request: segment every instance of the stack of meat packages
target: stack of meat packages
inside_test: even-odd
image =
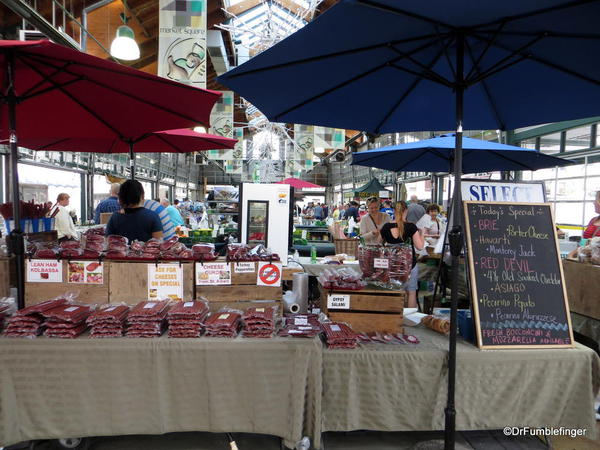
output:
[[[5,331],[5,335],[11,337],[34,337],[40,335],[43,330],[43,325],[44,319],[42,315],[44,312],[52,309],[58,306],[62,306],[67,304],[67,300],[63,298],[45,301],[38,304],[27,307],[16,312],[7,322],[7,327]]]
[[[167,317],[169,327],[167,335],[171,338],[197,338],[201,336],[203,329],[203,324],[208,314],[209,310],[206,302],[201,301],[191,302],[179,302],[170,308]]]
[[[253,307],[246,310],[242,316],[243,330],[243,336],[251,338],[268,338],[272,337],[275,331],[275,308],[271,307],[261,308],[255,308]]]
[[[90,306],[84,305],[64,304],[45,311],[41,313],[45,319],[46,329],[43,334],[48,337],[65,338],[75,338],[84,332],[87,328],[86,319],[94,309]]]
[[[311,338],[319,334],[321,330],[317,314],[286,314],[284,318],[284,328],[278,333],[281,336],[304,337]]]
[[[85,243],[84,252],[82,257],[87,258],[99,258],[105,249],[105,238],[103,234],[103,228],[99,227],[100,228],[93,228],[89,230],[85,233]]]
[[[128,240],[126,237],[115,235],[111,235],[107,237],[107,245],[108,245],[106,257],[109,259],[123,259],[127,258],[128,254]]]
[[[323,332],[324,332],[328,348],[335,349],[355,349],[358,343],[358,336],[347,324],[338,322],[326,322],[321,325]]]
[[[192,246],[192,250],[194,259],[201,261],[212,261],[216,259],[218,255],[215,253],[215,249],[214,244],[210,243],[199,243],[201,244],[196,244]]]
[[[168,301],[144,301],[139,303],[134,307],[130,311],[127,318],[127,324],[126,337],[140,337],[144,338],[153,337],[158,337],[163,333],[169,305]]]
[[[241,313],[230,311],[221,311],[216,313],[212,313],[205,322],[206,336],[209,337],[225,337],[232,338],[236,337],[241,319]]]
[[[16,309],[13,299],[4,298],[0,298],[0,331],[2,331],[4,324],[5,319]]]
[[[159,247],[162,257],[166,259],[193,259],[193,254],[192,250],[188,249],[182,242],[179,242],[179,238],[176,236],[174,236],[162,242]]]
[[[90,338],[101,338],[122,337],[124,332],[125,322],[130,308],[126,305],[109,305],[92,313],[87,319],[87,324],[91,327],[90,334]]]
[[[81,245],[81,242],[73,240],[63,241],[60,245],[60,256],[63,258],[75,258],[83,256],[84,250]]]

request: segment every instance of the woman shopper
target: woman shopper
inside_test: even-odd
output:
[[[426,213],[416,224],[417,228],[422,231],[425,240],[430,247],[435,247],[440,236],[442,225],[442,221],[438,217],[441,208],[436,204],[432,203],[426,209]]]
[[[55,219],[55,230],[56,228],[59,243],[68,240],[76,240],[78,237],[78,233],[75,228],[74,224],[67,206],[69,205],[70,197],[67,193],[60,193],[57,197],[57,201],[49,216]]]
[[[381,228],[387,223],[391,222],[391,217],[387,214],[379,211],[379,199],[375,197],[371,197],[367,199],[367,207],[368,213],[364,216],[362,218],[360,222],[360,235],[364,240],[366,244],[377,244],[381,243]]]
[[[406,221],[408,210],[406,202],[402,201],[398,201],[395,206],[395,221],[387,223],[381,228],[381,236],[384,242],[390,244],[410,244],[412,251],[412,269],[406,286],[406,290],[408,294],[408,308],[417,308],[416,294],[418,281],[418,274],[416,250],[422,250],[424,246],[424,241],[423,237],[415,224]]]
[[[119,235],[127,237],[131,241],[135,240],[146,241],[152,238],[162,238],[163,234],[163,230],[161,221],[157,213],[143,207],[144,203],[144,189],[140,182],[136,180],[127,180],[121,186],[119,192],[119,201],[123,210],[114,213],[109,220],[106,229],[106,235]]]
[[[595,237],[600,237],[600,215],[599,216],[593,218],[589,223],[583,233],[583,238],[588,239]],[[600,195],[600,191],[597,190],[594,203],[595,213],[600,214]]]

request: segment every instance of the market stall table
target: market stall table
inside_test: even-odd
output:
[[[299,258],[299,262],[302,266],[305,272],[311,276],[318,276],[327,269],[348,268],[360,274],[361,272],[360,267],[357,261],[349,263],[345,263],[341,265],[335,264],[325,264],[321,262],[311,263],[311,257],[301,257]]]
[[[460,339],[457,346],[457,386],[456,391],[457,429],[466,430],[500,429],[506,426],[554,427],[581,428],[586,429],[586,437],[593,439],[596,434],[594,399],[599,389],[599,357],[590,349],[580,345],[572,349],[508,350],[482,351]],[[447,352],[447,337],[421,327],[406,328],[406,332],[416,335],[421,343],[417,345],[362,344],[353,351],[324,349],[323,354],[323,370],[322,431],[372,430],[397,431],[439,430],[444,428],[444,407],[446,402]]]
[[[259,340],[243,338],[229,339],[210,338],[188,339],[170,339],[165,336],[154,339],[90,339],[86,336],[70,341],[44,338],[28,339],[0,338],[0,446],[36,439],[134,434],[156,434],[185,431],[244,432],[280,436],[287,447],[293,448],[303,435],[308,435],[316,445],[320,445],[321,359],[321,342],[317,339],[276,338]]]

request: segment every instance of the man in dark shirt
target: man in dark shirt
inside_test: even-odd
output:
[[[112,183],[110,190],[110,196],[100,202],[96,208],[94,216],[94,220],[96,224],[100,224],[101,217],[100,216],[101,213],[112,213],[120,210],[121,206],[118,199],[118,195],[120,187],[120,184],[116,183]]]
[[[359,217],[358,204],[355,200],[350,202],[350,206],[346,211],[345,217],[348,221],[351,217],[353,217],[355,222],[359,222]]]

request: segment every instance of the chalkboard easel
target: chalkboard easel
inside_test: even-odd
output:
[[[466,236],[473,308],[478,346],[483,349],[522,348],[560,348],[573,347],[574,341],[563,271],[551,206],[547,203],[525,203],[479,202],[465,201],[464,206]]]

